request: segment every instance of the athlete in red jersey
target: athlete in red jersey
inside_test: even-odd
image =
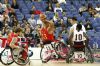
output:
[[[8,46],[10,46],[13,50],[15,48],[19,50],[20,50],[20,48],[18,44],[18,36],[21,36],[22,34],[22,29],[20,28],[16,28],[14,32],[12,32],[8,35],[7,42]],[[22,52],[22,56],[21,59],[24,60],[27,58],[28,47],[26,44],[24,48],[27,50],[27,52],[25,51]]]
[[[41,20],[43,25],[42,26],[41,30],[40,28],[40,33],[41,39],[43,43],[44,45],[45,43],[44,47],[49,47],[51,49],[48,51],[54,50],[51,45],[51,42],[55,41],[54,40],[54,32],[55,28],[54,27],[54,23],[52,21],[48,21],[46,18],[46,15],[42,14],[40,14],[40,20]],[[45,63],[49,60],[48,57],[50,57],[51,53],[46,54],[45,52],[48,50],[46,50],[44,53],[42,61]]]
[[[18,43],[18,35],[19,37],[22,33],[22,32],[21,28],[18,28],[14,31],[16,32],[12,32],[8,35],[7,42],[8,46],[10,46],[12,48],[17,48],[18,49],[19,48]]]
[[[46,15],[42,14],[40,14],[40,18],[42,22],[43,25],[41,29],[40,30],[40,35],[43,42],[45,45],[45,43],[48,44],[48,42],[53,42],[54,40],[54,32],[55,28],[54,27],[54,23],[51,21],[49,21],[46,19]]]
[[[42,28],[41,31],[41,38],[44,44],[47,44],[54,41],[54,35],[53,34],[49,34],[46,28]]]

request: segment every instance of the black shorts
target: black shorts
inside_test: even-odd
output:
[[[49,40],[45,40],[47,41],[43,41],[43,45],[50,44],[52,44],[50,43],[54,41]]]
[[[79,42],[74,42],[73,47],[75,51],[83,51],[83,50],[85,46],[83,41]]]

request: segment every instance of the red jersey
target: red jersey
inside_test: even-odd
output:
[[[41,31],[41,36],[44,42],[45,41],[47,40],[54,41],[54,35],[53,34],[49,34],[46,28],[42,28]]]
[[[18,36],[18,35],[13,32],[9,34],[7,40],[7,44],[9,45],[14,37],[16,37],[18,42]],[[15,43],[17,46],[17,42]]]

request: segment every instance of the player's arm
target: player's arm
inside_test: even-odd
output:
[[[83,32],[87,33],[86,32],[86,30],[84,26],[82,25]]]
[[[84,37],[86,38],[85,42],[88,47],[89,39],[86,33],[84,31],[83,33]]]
[[[84,32],[83,33],[83,34],[87,41],[89,41],[88,35]]]
[[[74,29],[72,28],[71,27],[68,33],[69,38],[72,34]]]
[[[10,43],[10,47],[13,48],[20,48],[14,44],[17,42],[17,37],[14,37]]]
[[[68,43],[71,45],[72,45],[73,33],[74,32],[72,32],[69,37],[68,39]]]
[[[51,20],[49,23],[48,29],[47,27],[47,31],[50,31],[48,32],[53,33],[55,30],[54,24]]]

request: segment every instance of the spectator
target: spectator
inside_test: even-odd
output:
[[[18,9],[19,7],[19,6],[16,1],[17,0],[13,0],[12,3],[11,7],[15,9]]]
[[[12,26],[17,26],[18,25],[18,21],[15,15],[14,17],[13,15],[12,20],[11,26],[14,27]]]
[[[39,25],[40,29],[42,26],[42,22],[39,18],[37,21],[37,28]]]
[[[34,29],[35,29],[36,25],[36,20],[34,19],[34,15],[32,13],[31,18],[30,17],[28,21],[29,23],[31,28]]]
[[[79,12],[81,16],[82,14],[82,12],[87,11],[87,6],[86,8],[85,4],[81,4],[83,5],[79,8]]]
[[[94,9],[92,3],[88,3],[88,8],[86,9],[91,9],[89,8]]]
[[[28,22],[25,17],[22,19],[22,22],[21,27],[24,28],[25,26],[26,24],[27,26]]]
[[[48,7],[47,5],[46,11],[50,11],[53,12],[54,11],[51,3],[48,2]]]
[[[3,11],[3,14],[2,12],[4,19],[3,20],[7,19],[8,22],[10,22],[10,18],[9,18],[8,14],[5,13],[7,12]]]
[[[18,23],[16,27],[21,28],[21,24]]]
[[[5,10],[2,3],[0,3],[0,13],[1,15],[4,10]]]
[[[25,31],[23,32],[25,32],[24,36],[28,38],[30,36],[31,32],[30,24],[27,23],[26,27],[25,25]]]
[[[8,0],[4,0],[4,2],[2,2],[6,5],[10,5],[9,4]]]
[[[59,4],[64,3],[66,4],[66,1],[64,0],[57,0]]]
[[[15,12],[13,8],[12,9],[10,5],[7,5],[7,10],[6,11],[8,14],[10,18],[12,15],[15,15]]]
[[[84,25],[86,30],[92,30],[93,28],[93,27],[90,21],[87,21],[85,25]]]
[[[67,22],[66,12],[63,12],[63,17],[64,23],[68,23]]]
[[[51,2],[55,4],[59,2],[56,0],[51,0]]]
[[[10,31],[10,28],[7,24],[4,28],[3,26],[2,35],[7,36],[8,35]]]
[[[97,4],[95,10],[96,8],[96,11],[100,12],[100,4]]]
[[[33,7],[32,5],[32,9],[30,10],[30,14],[34,14],[35,10],[36,10],[34,5]]]
[[[32,6],[32,8],[30,12],[30,14],[34,14],[37,15],[43,13],[39,10],[36,10],[35,6]]]
[[[88,6],[88,11],[91,16],[92,17],[96,17],[94,18],[100,17],[100,14],[98,13],[97,12],[93,7],[91,3],[89,3]]]
[[[60,18],[58,13],[55,13],[54,18],[53,16],[53,20],[55,23],[56,28],[57,27],[61,26],[62,22],[63,24],[63,19]]]
[[[55,9],[54,7],[54,11],[55,13],[59,11],[62,12],[63,12],[63,9],[61,8],[59,3],[57,3]]]

